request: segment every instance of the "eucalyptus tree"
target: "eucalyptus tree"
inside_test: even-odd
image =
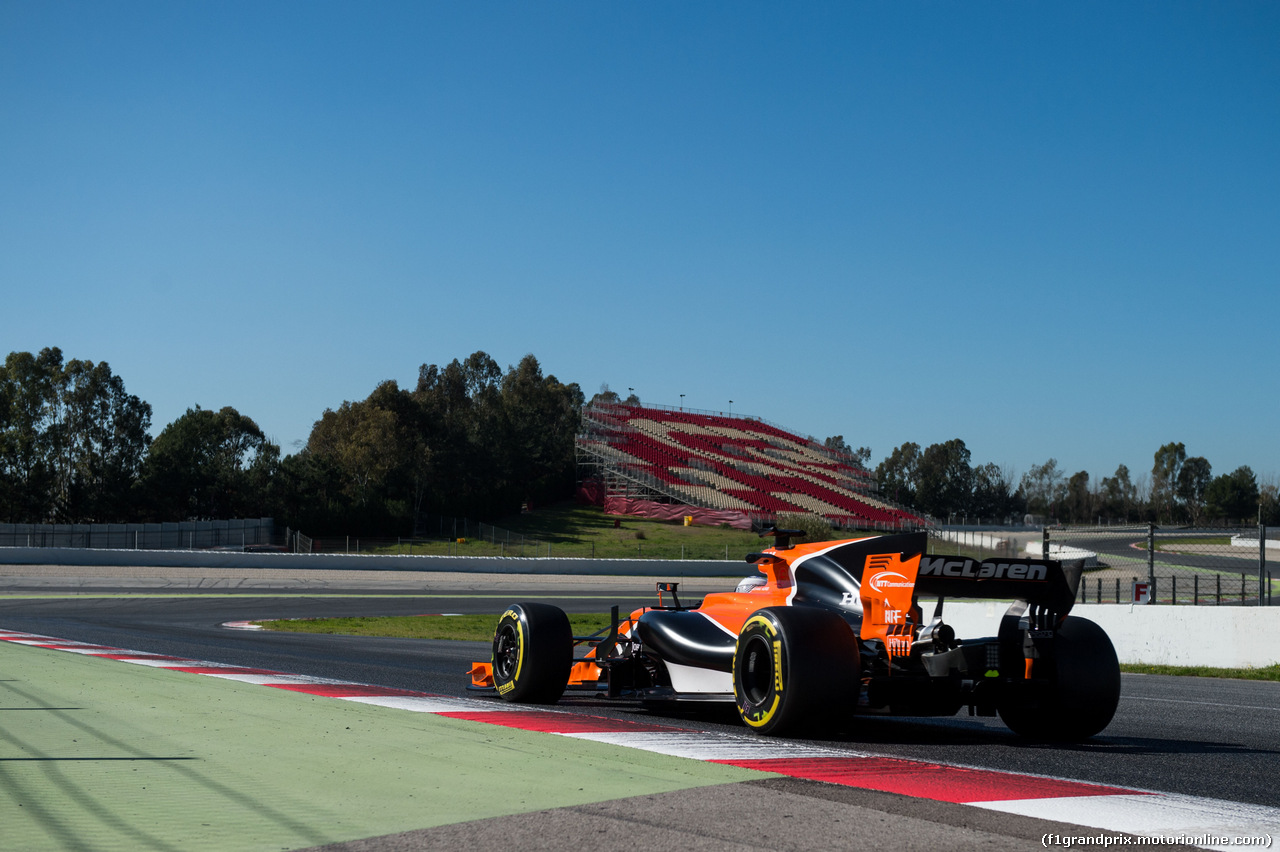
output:
[[[1171,520],[1175,519],[1177,500],[1177,484],[1186,456],[1185,444],[1179,442],[1175,443],[1171,442],[1160,447],[1155,453],[1151,477],[1151,502],[1158,519],[1162,517]]]
[[[39,354],[12,352],[0,368],[0,516],[21,522],[54,521],[72,522],[124,520],[132,513],[132,492],[150,442],[151,406],[126,391],[123,380],[104,362],[81,360],[64,361],[60,348],[44,348]]]
[[[916,505],[919,509],[940,518],[950,515],[961,516],[970,514],[973,489],[973,476],[970,461],[971,455],[964,442],[959,438],[928,446],[921,455],[917,470]]]
[[[875,474],[880,494],[898,504],[912,508],[916,507],[916,489],[921,458],[920,446],[913,442],[906,442],[893,450],[876,468]]]

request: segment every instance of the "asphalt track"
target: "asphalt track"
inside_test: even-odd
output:
[[[466,722],[423,718],[384,708],[357,707],[359,739],[347,743],[351,709],[338,702],[195,678],[122,666],[34,649],[8,649],[0,657],[0,765],[7,791],[28,789],[34,800],[3,799],[0,825],[28,827],[21,846],[0,837],[0,848],[300,848],[343,839],[345,849],[476,848],[556,848],[628,837],[652,845],[703,848],[837,848],[873,844],[894,848],[1023,849],[1040,845],[1044,834],[1086,834],[1047,820],[734,769]],[[517,579],[396,584],[329,580],[320,594],[291,580],[253,580],[251,592],[160,591],[184,582],[97,577],[65,579],[10,579],[0,603],[0,627],[121,648],[443,695],[463,695],[467,662],[488,657],[484,643],[429,642],[232,631],[223,622],[274,617],[495,611],[514,599],[555,600],[571,610],[594,611],[651,600],[644,581],[600,579],[582,583],[538,580],[539,588],[514,588]],[[1057,777],[1274,807],[1280,806],[1280,684],[1126,676],[1120,711],[1103,735],[1078,746],[1028,746],[992,718],[862,719],[838,736],[805,745]],[[110,800],[82,795],[95,774],[145,764],[158,774],[149,793],[117,787]],[[646,722],[658,719],[643,711],[576,698],[560,705],[571,712]],[[661,723],[741,736],[731,717],[660,718]],[[80,755],[65,740],[83,712],[100,720],[81,729],[87,740],[116,753]],[[67,810],[35,817],[20,809],[46,798]],[[723,579],[691,584],[690,594],[725,587]],[[430,760],[405,742],[431,741]],[[174,745],[165,755],[150,748],[156,741]],[[104,843],[85,843],[93,825]],[[191,806],[202,794],[212,811]]]

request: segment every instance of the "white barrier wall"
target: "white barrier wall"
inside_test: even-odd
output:
[[[1070,613],[1094,621],[1109,634],[1121,663],[1223,667],[1228,668],[1263,667],[1280,663],[1280,608],[1146,605],[1077,605]],[[943,620],[955,628],[957,636],[964,638],[996,635],[1001,617],[1008,607],[1008,602],[948,602],[944,606]],[[932,610],[925,600],[926,615]]]
[[[1234,547],[1247,548],[1255,551],[1258,550],[1259,542],[1258,537],[1245,537],[1238,535],[1233,535],[1230,540],[1230,544]],[[1268,538],[1265,542],[1266,549],[1280,549],[1280,540]]]
[[[704,560],[608,559],[545,557],[475,557],[471,556],[265,553],[216,550],[127,550],[76,548],[14,548],[0,548],[0,565],[33,565],[164,567],[242,569],[374,571],[433,571],[466,573],[646,576],[671,572],[675,580],[682,576],[711,577],[741,577],[753,573],[754,568],[741,561]]]
[[[942,530],[937,533],[938,538],[945,541],[961,543],[970,546],[993,550],[999,549],[1007,545],[1010,539],[1007,534],[962,530]]]
[[[1054,560],[1065,561],[1083,560],[1083,567],[1087,569],[1098,567],[1098,554],[1092,551],[1051,542],[1049,546],[1049,555],[1045,557],[1043,541],[1030,541],[1025,548],[1025,552],[1029,558],[1046,558]]]

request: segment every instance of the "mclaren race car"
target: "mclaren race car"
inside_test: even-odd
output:
[[[926,554],[927,533],[911,533],[792,545],[798,531],[770,529],[774,545],[746,558],[760,573],[742,581],[734,592],[713,594],[688,607],[679,603],[677,583],[658,583],[658,606],[641,608],[622,618],[613,606],[611,626],[593,636],[573,637],[566,614],[542,602],[508,606],[496,626],[491,661],[473,664],[471,687],[517,703],[555,703],[567,691],[658,706],[678,702],[734,702],[744,723],[761,734],[785,734],[819,725],[846,725],[855,714],[946,716],[968,706],[970,715],[999,716],[1012,731],[1031,739],[1073,741],[1096,735],[1110,723],[1120,696],[1118,656],[1105,632],[1090,620],[1071,616],[1082,565],[1043,559],[994,558],[986,561]],[[942,617],[947,598],[1012,599],[995,636],[961,639]],[[934,606],[926,619],[920,597]]]

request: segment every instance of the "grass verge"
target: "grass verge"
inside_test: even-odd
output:
[[[1227,678],[1268,681],[1280,681],[1280,664],[1257,668],[1220,668],[1200,666],[1179,666],[1136,664],[1121,664],[1121,671],[1131,673],[1199,677]]]
[[[486,614],[376,617],[281,620],[259,622],[264,629],[276,631],[395,638],[430,639],[473,641],[491,641],[500,613]],[[609,614],[569,614],[570,625],[575,636],[589,635],[610,625]]]
[[[745,555],[766,546],[755,533],[731,528],[697,525],[686,527],[681,523],[605,514],[602,508],[560,503],[529,513],[502,518],[479,531],[474,524],[421,530],[430,540],[403,541],[397,544],[383,542],[361,548],[361,552],[385,554],[522,557],[634,558],[740,561]]]

